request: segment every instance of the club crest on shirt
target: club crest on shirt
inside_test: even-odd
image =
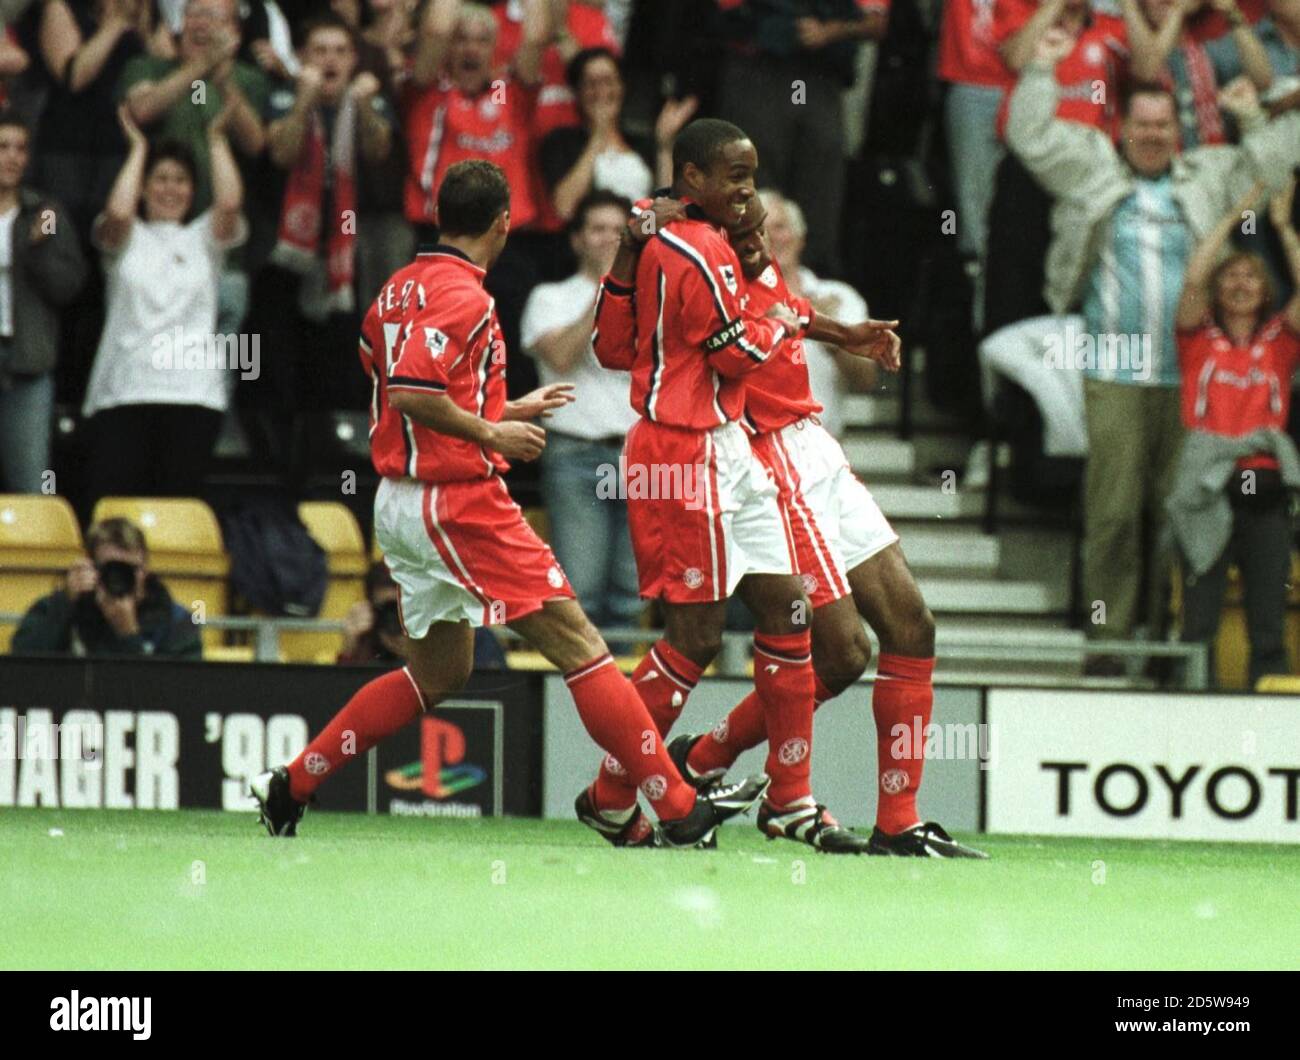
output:
[[[775,289],[779,280],[773,266],[769,265],[759,277],[759,281],[771,289]]]
[[[718,268],[719,273],[730,294],[736,295],[738,290],[738,286],[734,268],[729,264],[721,264]]]
[[[431,357],[436,360],[442,357],[449,340],[447,335],[436,328],[425,326],[425,345],[429,349]]]

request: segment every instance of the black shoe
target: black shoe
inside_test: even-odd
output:
[[[823,805],[816,803],[809,797],[806,803],[780,809],[765,801],[758,812],[757,826],[769,839],[784,838],[805,843],[822,852],[841,854],[863,854],[868,852],[870,840],[840,825]]]
[[[579,821],[599,834],[615,847],[655,847],[654,827],[644,815],[638,805],[629,819],[622,823],[612,821],[602,816],[595,806],[589,788],[583,790],[575,801],[575,812]]]
[[[987,854],[957,842],[936,822],[924,822],[916,825],[892,837],[877,828],[873,830],[868,851],[871,855],[989,859]]]
[[[707,791],[698,793],[694,807],[685,817],[670,821],[661,821],[656,833],[659,845],[674,847],[712,846],[717,826],[729,818],[747,810],[764,795],[771,780],[765,773],[759,773],[732,784],[716,784]]]
[[[250,793],[258,803],[260,823],[264,825],[272,837],[295,837],[297,824],[306,810],[306,804],[297,801],[291,796],[288,771],[284,766],[256,776],[250,783]]]
[[[674,738],[666,747],[667,752],[685,782],[689,784],[698,791],[706,792],[722,783],[726,770],[719,768],[700,774],[694,773],[687,764],[687,760],[695,744],[703,738],[703,734],[683,734]]]

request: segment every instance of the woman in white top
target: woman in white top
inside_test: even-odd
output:
[[[656,178],[646,160],[650,155],[650,145],[630,143],[620,127],[625,90],[619,59],[607,48],[595,47],[580,51],[570,60],[565,74],[574,92],[581,125],[559,127],[545,136],[539,146],[539,166],[556,212],[564,221],[571,221],[581,200],[591,191],[607,191],[634,201],[649,196]],[[670,143],[697,106],[694,98],[680,103],[669,101],[656,124],[657,166],[667,164],[667,173],[658,174],[661,184],[670,173]]]
[[[92,232],[92,242],[101,251],[106,279],[106,317],[82,413],[88,418],[87,486],[92,500],[105,495],[195,496],[204,477],[236,377],[256,378],[261,352],[254,337],[216,335],[219,278],[226,252],[244,241],[247,231],[242,213],[242,182],[225,133],[230,110],[225,109],[208,127],[213,203],[208,211],[191,219],[196,174],[193,155],[183,144],[159,142],[152,149],[123,106],[118,115],[131,150]]]

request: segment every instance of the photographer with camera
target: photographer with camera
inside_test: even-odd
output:
[[[399,602],[399,589],[385,563],[377,562],[370,567],[366,577],[366,599],[355,604],[345,617],[344,644],[336,660],[337,664],[356,664],[394,662],[405,659],[407,642],[403,630]],[[507,664],[502,647],[488,628],[475,629],[474,669],[505,669]]]
[[[201,657],[200,631],[185,608],[175,602],[159,578],[148,570],[148,552],[142,532],[127,519],[113,518],[90,527],[86,539],[88,557],[77,562],[68,572],[66,588],[37,600],[25,615],[12,641],[12,653],[68,653],[79,656],[101,655]]]

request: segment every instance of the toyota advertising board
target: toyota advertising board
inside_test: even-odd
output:
[[[984,772],[986,827],[989,832],[1103,837],[1290,842],[1300,842],[1300,705],[1293,697],[992,689],[987,694],[987,722],[995,738],[996,754]]]

